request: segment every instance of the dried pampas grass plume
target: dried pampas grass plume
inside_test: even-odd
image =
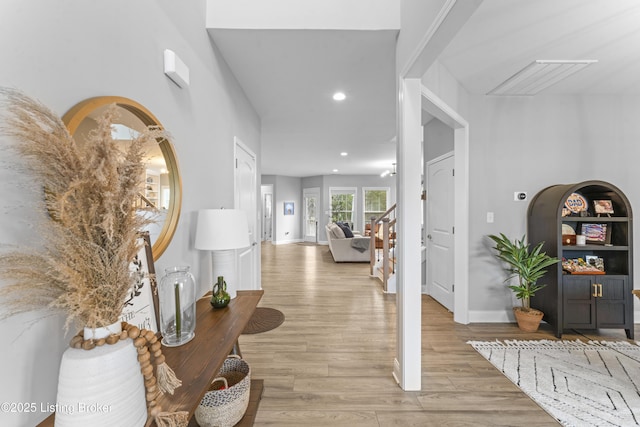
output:
[[[125,298],[134,278],[130,274],[129,266],[139,249],[138,232],[150,222],[147,216],[138,214],[136,204],[143,184],[144,166],[142,147],[147,141],[168,137],[163,131],[156,129],[146,131],[137,136],[124,152],[111,137],[111,128],[116,112],[115,106],[98,119],[98,125],[83,143],[76,142],[70,134],[61,119],[47,107],[14,89],[0,88],[0,94],[7,117],[1,128],[2,132],[16,141],[12,146],[25,160],[34,180],[43,187],[44,208],[50,214],[38,225],[43,244],[40,248],[20,248],[0,254],[0,275],[12,283],[0,289],[3,312],[0,317],[6,317],[22,312],[45,308],[63,311],[67,315],[66,327],[76,320],[79,325],[95,328],[114,323],[119,320]]]

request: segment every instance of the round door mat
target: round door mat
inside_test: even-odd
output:
[[[243,331],[243,334],[254,334],[268,331],[276,328],[284,322],[285,318],[284,314],[280,311],[276,309],[264,307],[257,307]]]

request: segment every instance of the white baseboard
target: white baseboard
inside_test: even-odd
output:
[[[387,292],[385,293],[392,294],[396,294],[397,292],[396,279],[396,274],[393,274],[392,276],[388,278],[387,283]]]
[[[272,241],[272,244],[276,245],[287,244],[295,243],[299,243],[303,242],[303,239],[293,239],[289,240],[286,240]]]
[[[516,322],[511,310],[502,311],[496,310],[491,311],[473,310],[469,310],[469,323],[514,323]],[[640,311],[634,311],[634,324],[640,324]]]
[[[511,310],[500,311],[500,310],[485,311],[479,310],[469,310],[469,323],[515,323],[515,318]],[[640,324],[640,311],[634,311],[634,324]]]
[[[515,321],[512,310],[508,310],[489,310],[485,311],[481,310],[469,310],[469,323],[514,323]]]

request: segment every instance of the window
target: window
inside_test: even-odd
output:
[[[329,189],[331,201],[331,222],[348,222],[353,228],[353,223],[355,218],[356,192],[356,188],[331,188]]]
[[[369,224],[371,220],[371,217],[380,217],[388,209],[389,191],[389,187],[384,188],[363,188],[364,212],[364,224]]]

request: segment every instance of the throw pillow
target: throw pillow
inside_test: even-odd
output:
[[[348,225],[342,222],[337,222],[338,227],[340,227],[344,233],[345,234],[345,238],[353,238],[354,236],[353,232],[351,230]]]
[[[345,235],[341,228],[334,223],[333,223],[331,224],[330,225],[330,231],[333,237],[337,239],[344,239]]]

